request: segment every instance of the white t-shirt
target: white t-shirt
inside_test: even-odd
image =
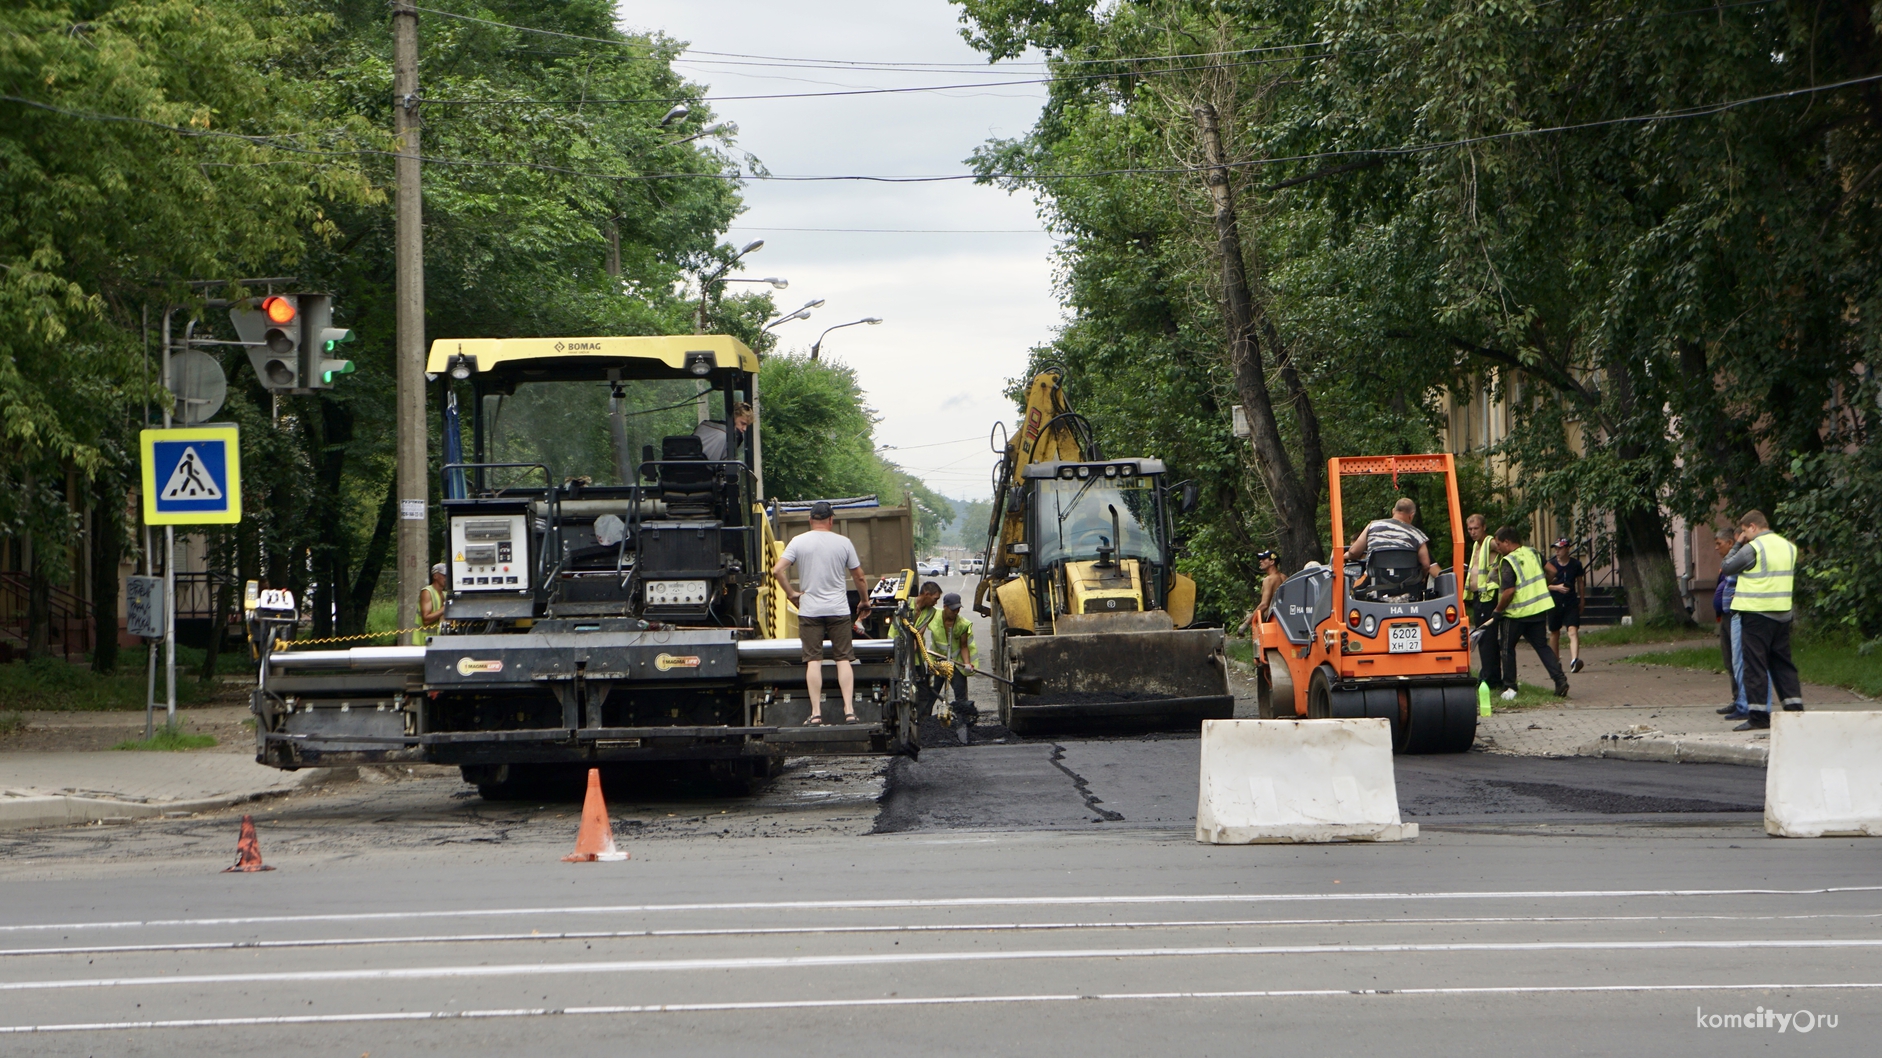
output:
[[[800,615],[808,617],[844,617],[850,614],[850,606],[847,597],[848,571],[861,568],[860,557],[849,538],[833,531],[811,530],[791,539],[782,557],[797,568],[799,587],[804,593],[798,604]]]

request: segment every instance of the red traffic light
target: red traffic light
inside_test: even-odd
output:
[[[297,308],[291,299],[280,296],[271,296],[264,299],[261,305],[261,309],[271,323],[278,325],[284,325],[293,321],[297,313]]]

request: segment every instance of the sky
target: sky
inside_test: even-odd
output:
[[[1053,288],[1053,240],[1043,231],[1033,198],[963,181],[919,184],[747,181],[741,190],[747,207],[727,236],[736,246],[761,237],[766,246],[741,261],[733,276],[786,278],[790,287],[772,293],[781,315],[815,298],[827,301],[809,318],[777,327],[783,351],[806,351],[826,328],[873,315],[884,322],[835,330],[825,338],[820,356],[852,365],[880,421],[875,434],[886,455],[947,496],[986,499],[996,458],[986,440],[993,422],[1015,418],[1003,391],[1026,367],[1028,349],[1050,339],[1062,316]],[[959,36],[958,9],[943,0],[771,0],[625,0],[616,7],[622,29],[658,31],[692,46],[675,69],[719,96],[1003,82],[995,86],[944,91],[786,99],[714,101],[714,116],[738,124],[732,152],[749,152],[775,175],[929,175],[967,172],[966,158],[987,139],[1018,137],[1030,129],[1046,96],[1043,84],[1003,84],[1043,76],[1039,65],[1003,64],[993,68]],[[808,67],[752,56],[831,61]],[[906,65],[901,69],[855,69],[855,63]],[[827,229],[894,229],[893,233],[832,231]]]

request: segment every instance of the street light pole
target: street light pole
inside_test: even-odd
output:
[[[418,625],[417,597],[429,579],[425,576],[428,556],[427,469],[424,365],[425,361],[424,292],[422,241],[417,12],[409,0],[400,0],[393,13],[395,41],[394,98],[395,130],[397,134],[395,260],[396,294],[396,483],[400,506],[397,539],[399,629]]]
[[[810,310],[822,307],[825,303],[825,299],[820,298],[811,300],[798,308],[766,324],[762,330],[767,331],[783,323],[801,319],[808,319],[811,314]]]
[[[825,336],[832,331],[861,324],[876,325],[883,322],[881,318],[867,317],[859,320],[833,326],[825,330],[811,347],[810,359],[814,361],[819,359],[821,345]]]
[[[706,334],[706,308],[712,285],[720,281],[726,273],[744,256],[763,248],[765,240],[754,240],[745,246],[701,282],[701,294],[695,315],[695,334]]]

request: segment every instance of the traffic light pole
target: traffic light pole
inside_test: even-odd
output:
[[[428,580],[427,459],[427,421],[425,411],[425,346],[418,85],[417,11],[408,0],[402,0],[392,9],[395,44],[394,93],[395,130],[397,134],[395,268],[396,280],[396,483],[400,506],[397,541],[399,628],[413,628],[418,624],[417,600]]]

